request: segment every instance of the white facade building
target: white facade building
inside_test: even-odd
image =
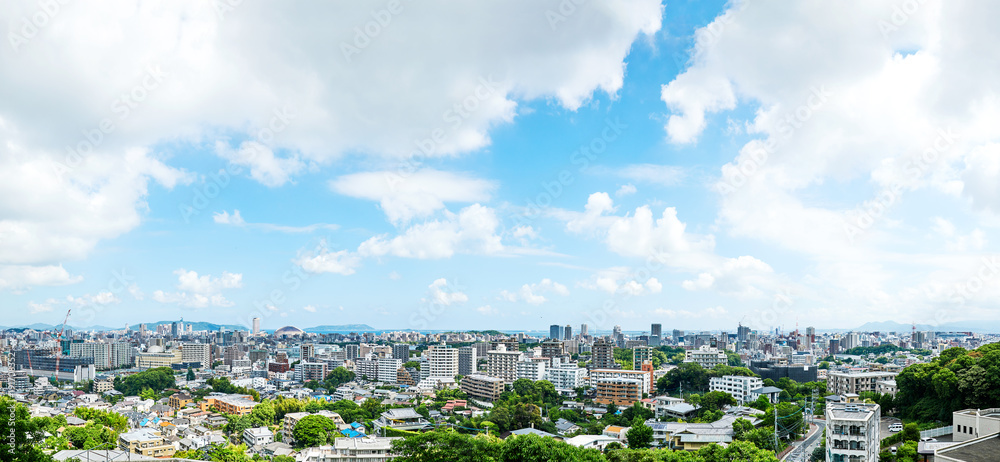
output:
[[[751,391],[764,387],[761,379],[757,377],[751,377],[727,375],[722,377],[712,377],[710,380],[710,391],[721,391],[730,394],[740,404],[751,401]]]
[[[877,404],[865,403],[829,403],[826,409],[826,431],[827,451],[826,460],[830,462],[877,462],[880,450],[880,408]]]
[[[724,364],[728,364],[728,360],[726,352],[706,345],[702,345],[698,350],[687,350],[685,354],[685,358],[684,362],[693,362],[698,364],[705,369],[710,369],[717,365]]]

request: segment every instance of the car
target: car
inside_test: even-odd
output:
[[[919,440],[921,442],[937,442],[937,439],[932,437],[924,437]]]
[[[890,448],[890,452],[895,455],[897,452],[897,448],[894,446]]]
[[[889,425],[889,427],[888,428],[890,432],[899,432],[903,430],[903,425],[900,423],[896,423]]]

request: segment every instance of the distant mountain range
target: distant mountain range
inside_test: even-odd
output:
[[[1000,321],[958,321],[954,322],[943,323],[938,325],[916,324],[916,330],[921,331],[954,332],[995,333],[1000,333]],[[834,329],[831,331],[845,331],[849,330],[861,332],[888,332],[907,333],[913,330],[913,324],[909,324],[892,321],[882,321],[880,322],[869,322],[859,327],[852,329]]]

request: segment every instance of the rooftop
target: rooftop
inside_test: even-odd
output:
[[[935,456],[935,460],[944,461],[977,462],[995,461],[1000,453],[1000,433],[994,433],[946,448],[937,450]]]

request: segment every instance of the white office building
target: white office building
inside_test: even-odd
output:
[[[447,378],[452,379],[459,374],[459,351],[460,350],[442,345],[427,349],[428,360],[427,365],[429,374],[427,378]]]
[[[200,362],[203,368],[210,368],[212,364],[211,357],[211,349],[212,345],[205,343],[186,343],[181,346],[182,358],[182,362],[190,363],[191,362]]]
[[[721,377],[711,377],[709,391],[721,391],[730,394],[740,405],[751,401],[751,391],[764,387],[761,379],[757,377],[749,377],[728,375]]]
[[[724,364],[728,364],[728,360],[726,352],[706,345],[703,345],[696,350],[687,350],[685,354],[685,358],[684,362],[693,362],[698,364],[705,369],[710,369],[717,365]]]
[[[575,392],[576,388],[584,386],[587,370],[575,365],[566,364],[559,367],[546,369],[546,379],[553,384],[557,392],[568,394]]]
[[[517,373],[517,379],[528,379],[534,381],[544,380],[546,371],[546,361],[532,360],[525,361],[520,361],[516,363]]]

